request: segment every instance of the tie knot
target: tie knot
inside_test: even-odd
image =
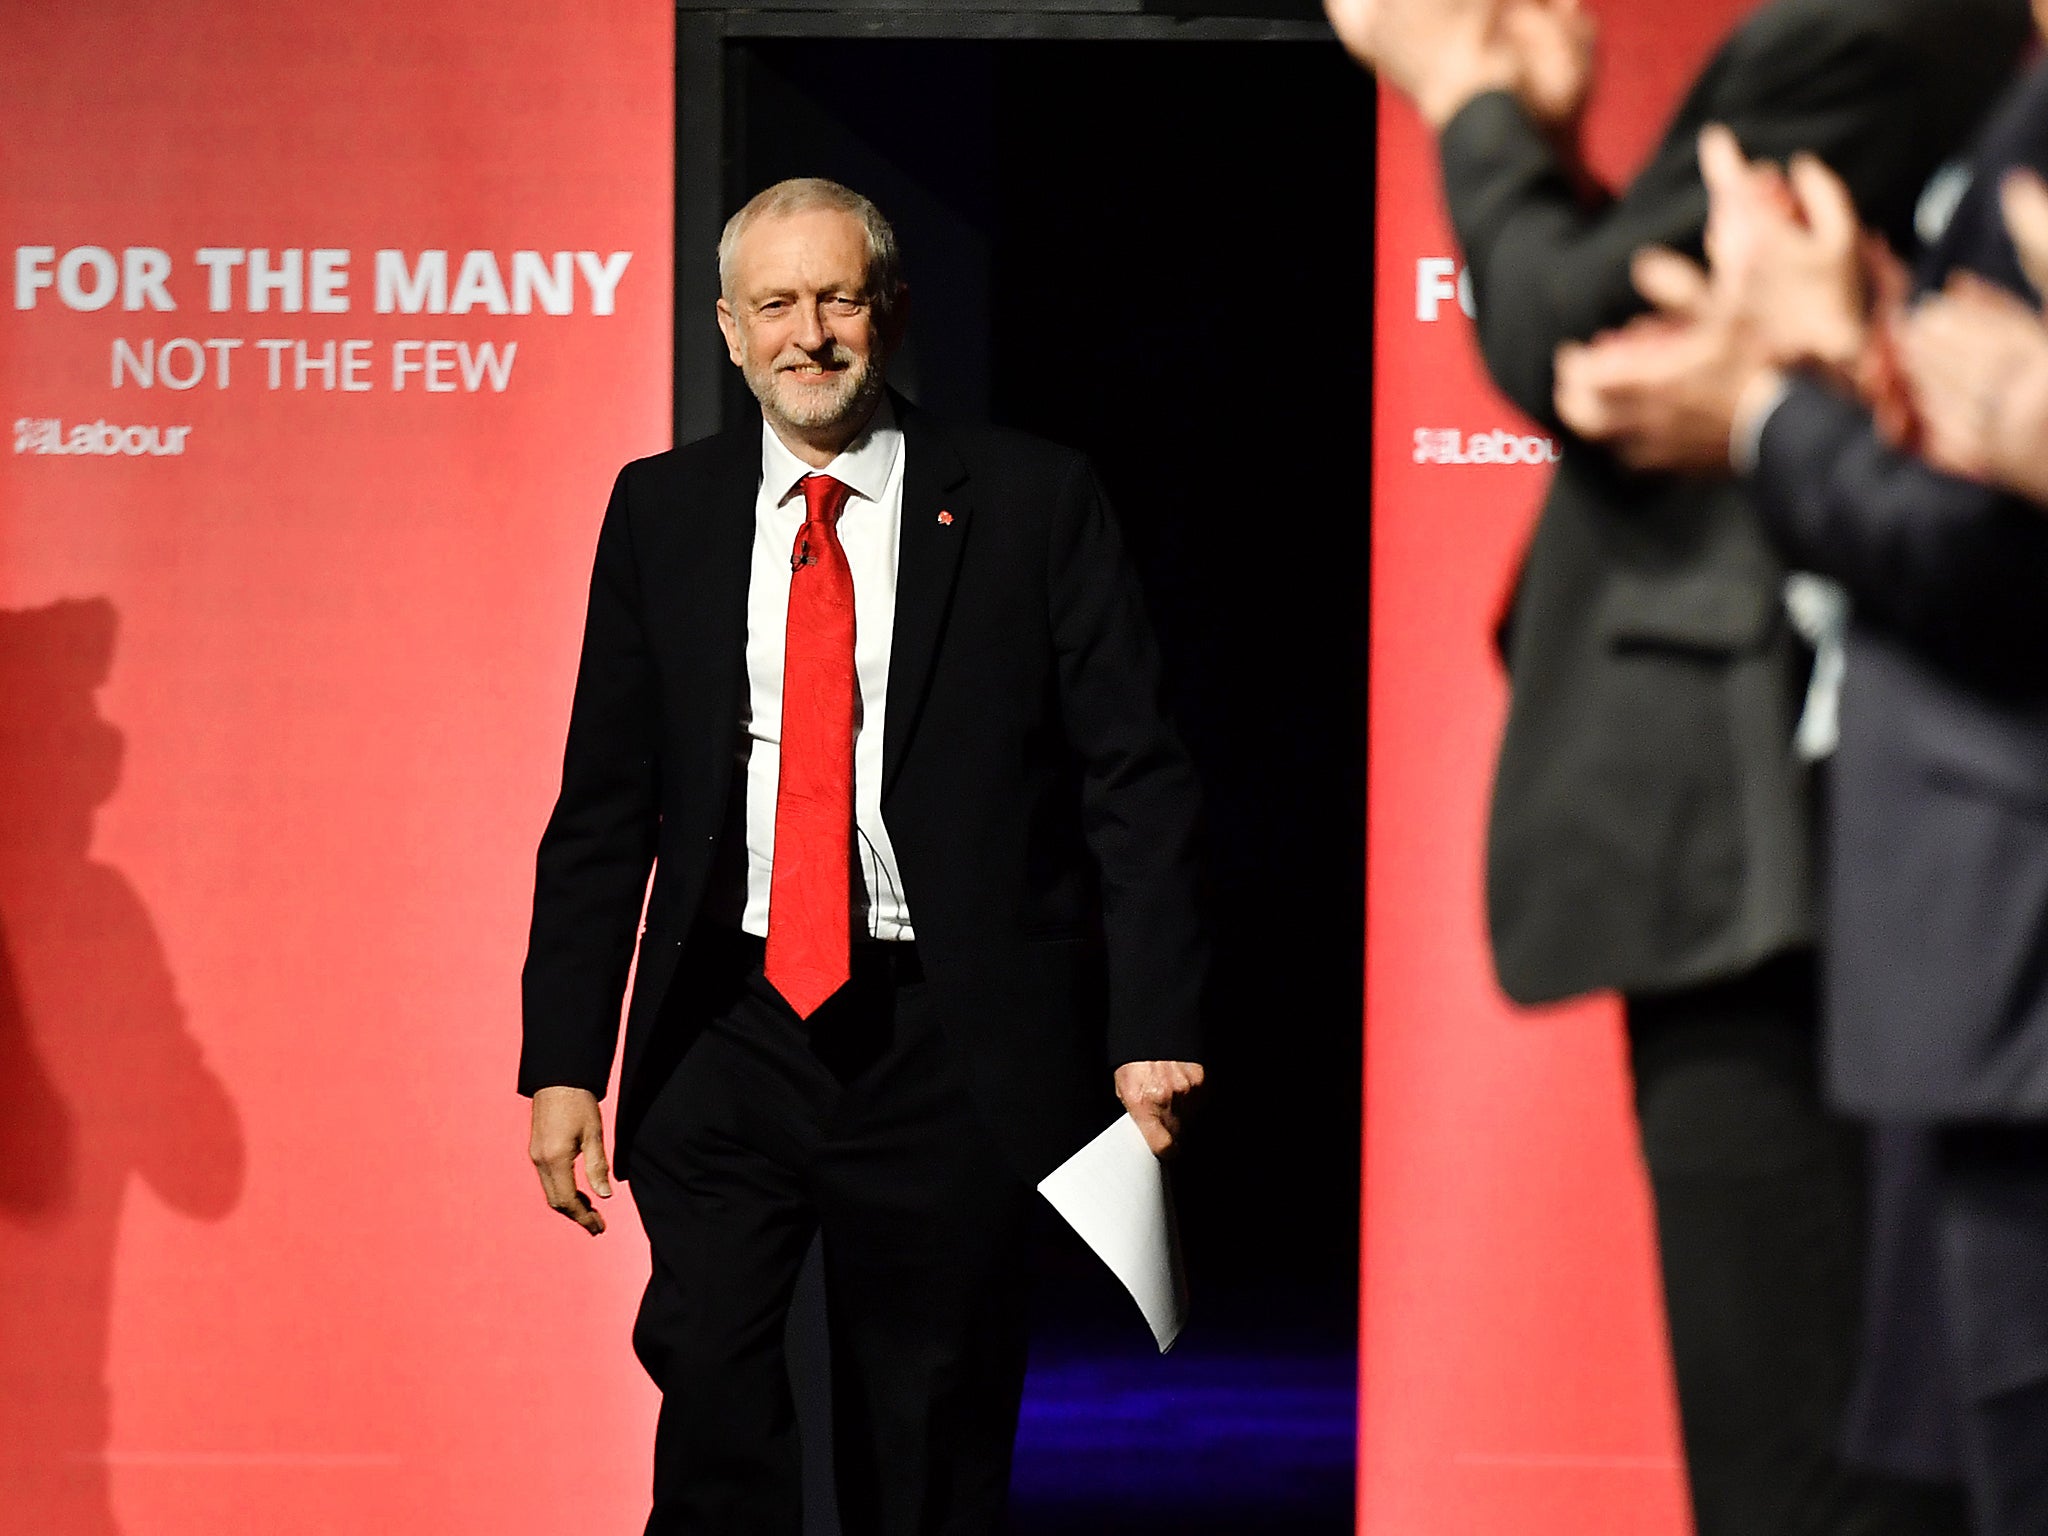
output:
[[[807,508],[807,522],[822,523],[828,526],[835,526],[852,491],[849,486],[833,477],[821,474],[809,474],[800,479],[799,486],[805,496]]]

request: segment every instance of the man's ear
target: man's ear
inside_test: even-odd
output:
[[[887,353],[893,356],[899,349],[907,332],[910,313],[910,290],[908,285],[899,285],[882,327],[882,337]]]
[[[716,312],[718,324],[726,342],[730,361],[736,366],[742,366],[742,356],[738,323],[726,299],[721,296],[716,303]]]

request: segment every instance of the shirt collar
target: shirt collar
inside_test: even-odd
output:
[[[903,436],[889,398],[885,392],[865,430],[826,466],[817,470],[802,462],[785,446],[768,423],[763,421],[762,484],[773,491],[776,506],[793,494],[800,479],[815,472],[828,475],[847,485],[854,493],[871,502],[881,501],[902,450]]]

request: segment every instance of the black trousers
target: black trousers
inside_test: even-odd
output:
[[[837,1496],[845,1536],[986,1536],[1001,1529],[1025,1365],[1024,1245],[1029,1189],[1000,1162],[953,1071],[906,946],[861,946],[852,985],[801,1022],[753,968],[731,970],[727,997],[648,1109],[637,1136],[632,1190],[652,1247],[652,1274],[635,1327],[634,1348],[661,1391],[649,1536],[798,1536],[802,1521],[799,1448],[782,1341],[796,1274],[814,1234],[821,1232],[832,1356]]]
[[[1841,1455],[1840,1436],[1858,1355],[1865,1214],[1865,1163],[1862,1133],[1823,1108],[1818,1085],[1816,980],[1810,952],[1777,958],[1747,975],[1674,993],[1625,1000],[1641,1142],[1654,1197],[1672,1356],[1698,1536],[1924,1536],[1960,1529],[1960,1495],[1854,1468]]]
[[[2022,1124],[1884,1125],[1875,1132],[1882,1154],[1873,1223],[1874,1258],[1868,1339],[1851,1449],[1877,1465],[1943,1472],[1966,1482],[1977,1536],[2037,1536],[2048,1531],[2048,1125]]]

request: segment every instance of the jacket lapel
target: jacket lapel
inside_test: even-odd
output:
[[[677,524],[685,542],[671,568],[677,573],[674,610],[687,635],[687,651],[702,685],[693,691],[697,717],[689,737],[713,746],[711,805],[725,804],[746,687],[745,653],[748,598],[760,463],[759,427],[731,433],[706,485],[708,500],[700,511]]]
[[[897,584],[885,720],[883,790],[886,794],[899,772],[920,713],[948,613],[959,561],[972,525],[968,472],[943,428],[898,396],[895,401],[907,456],[898,556]]]

